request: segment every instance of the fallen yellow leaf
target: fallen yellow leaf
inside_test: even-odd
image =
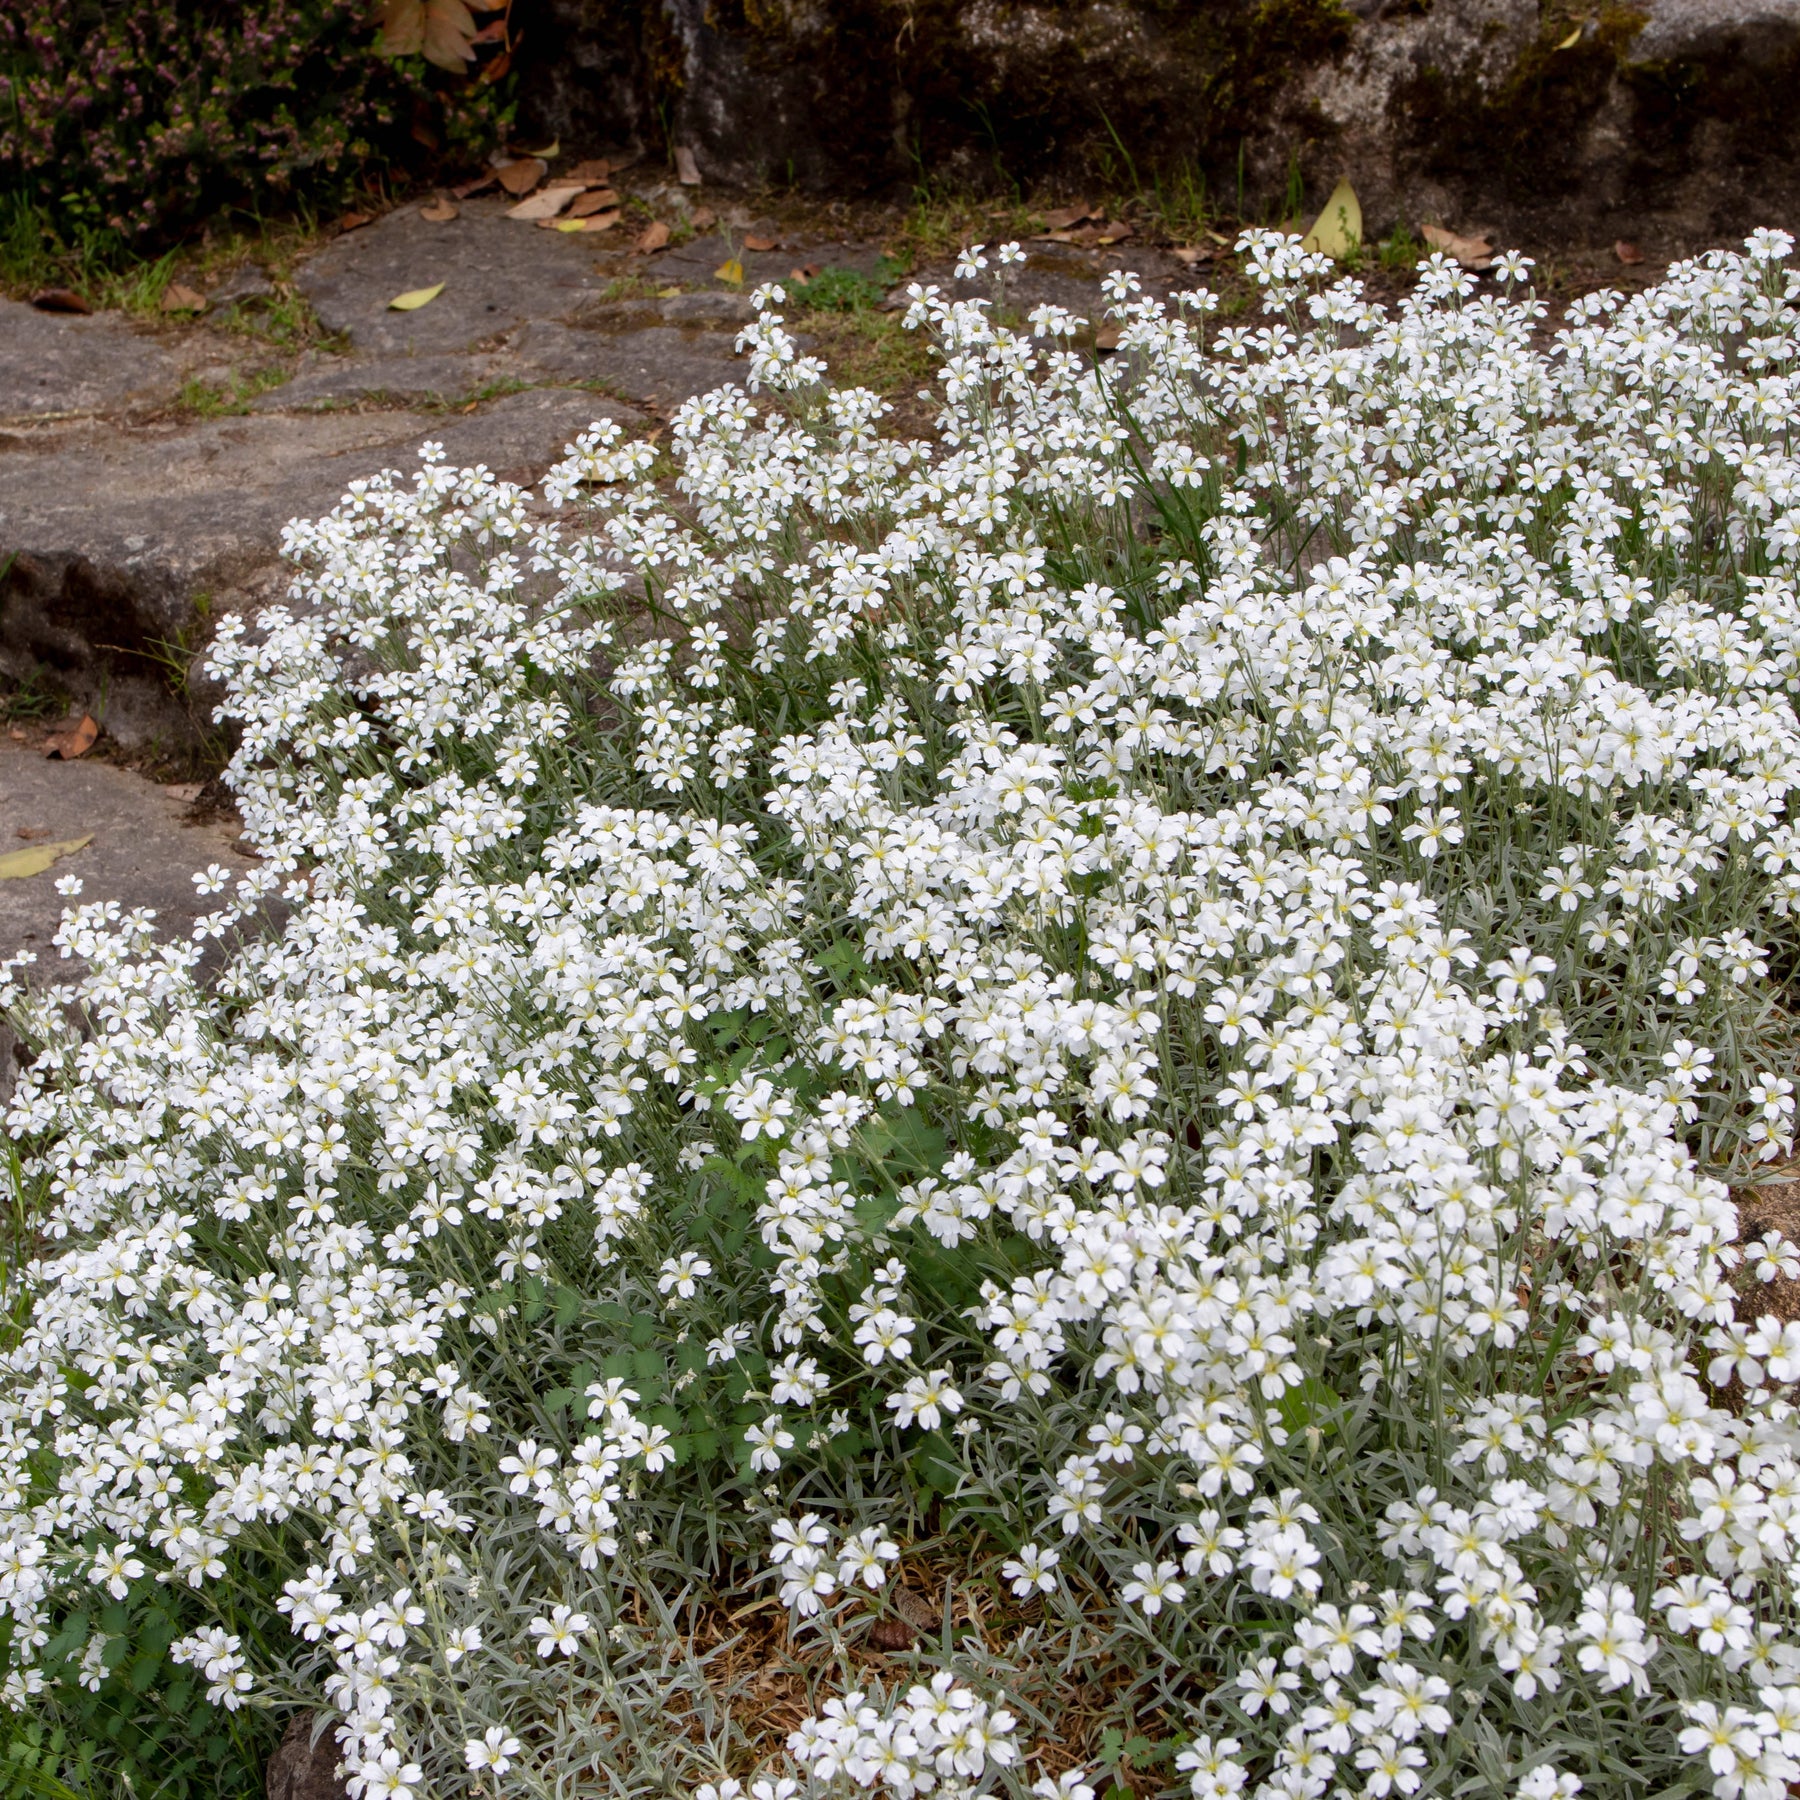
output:
[[[1582,37],[1585,25],[1579,22],[1566,38],[1558,42],[1555,48],[1559,50],[1566,50],[1575,46]]]
[[[1342,260],[1352,254],[1362,241],[1362,218],[1359,200],[1348,180],[1341,180],[1334,189],[1324,208],[1302,240],[1302,248]]]
[[[744,278],[744,271],[741,261],[734,256],[714,271],[715,278],[732,285],[742,285]]]
[[[0,879],[17,879],[31,877],[46,871],[62,858],[79,850],[92,841],[92,833],[78,839],[38,845],[0,855]]]
[[[430,303],[443,291],[445,284],[441,282],[430,287],[407,291],[397,296],[389,302],[389,310],[411,311],[417,310]]]

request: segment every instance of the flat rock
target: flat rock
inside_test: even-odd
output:
[[[92,758],[68,762],[47,760],[35,738],[23,744],[0,732],[0,855],[38,844],[92,840],[39,875],[0,880],[0,958],[28,949],[38,954],[44,979],[56,980],[62,965],[52,942],[65,907],[73,903],[56,892],[55,883],[64,874],[82,878],[81,902],[115,900],[127,907],[153,907],[164,934],[180,931],[216,902],[200,898],[190,877],[213,862],[241,872],[254,860],[240,841],[236,818],[191,824],[193,790],[162,786],[132,772]]]
[[[710,233],[657,253],[645,261],[651,277],[701,283],[716,279],[716,271],[732,259],[738,260],[744,272],[743,290],[746,294],[763,282],[788,280],[795,269],[814,265],[851,269],[874,279],[883,253],[876,246],[799,236],[771,251],[751,251],[744,247],[743,234]]]
[[[512,352],[530,371],[566,380],[593,382],[633,403],[669,410],[695,395],[732,382],[742,385],[748,374],[748,359],[735,354],[735,333],[659,325],[619,331],[574,328],[551,322],[534,321],[517,333]]]
[[[736,292],[707,292],[703,291],[663,296],[656,301],[656,310],[661,320],[673,324],[696,324],[722,326],[740,326],[754,317],[754,309],[748,295]],[[578,322],[596,322],[594,308],[588,307],[578,318]]]
[[[57,893],[55,883],[63,875],[79,876],[84,886],[78,901],[116,901],[125,910],[146,906],[157,914],[157,934],[166,938],[182,932],[217,902],[200,896],[191,879],[194,872],[216,863],[240,874],[253,860],[240,838],[235,816],[201,815],[192,807],[192,789],[166,787],[100,760],[47,761],[36,732],[24,743],[0,732],[0,854],[38,844],[92,840],[39,875],[0,880],[0,958],[28,951],[38,958],[27,977],[40,986],[70,979],[80,971],[52,943],[66,907],[77,902]],[[0,1107],[12,1093],[20,1053],[17,1036],[0,1017]],[[218,960],[222,947],[212,944],[201,968]]]
[[[295,283],[328,331],[343,334],[356,351],[386,355],[466,350],[511,330],[530,318],[558,318],[605,284],[595,265],[594,235],[546,231],[506,218],[502,204],[474,199],[464,204],[457,219],[440,225],[423,219],[417,206],[404,207],[359,230],[342,235],[300,267]],[[417,311],[395,312],[388,305],[395,296],[441,283],[444,291]]]
[[[374,399],[457,403],[508,377],[512,365],[500,356],[473,354],[387,355],[363,358],[308,351],[294,377],[280,386],[263,392],[250,403],[252,412],[288,411],[311,407],[354,404]]]
[[[47,415],[70,416],[166,398],[179,387],[183,372],[180,362],[153,338],[116,313],[91,316],[46,313],[19,302],[0,300],[0,422]]]
[[[102,695],[131,695],[123,716],[101,721],[125,742],[149,727],[131,715],[144,699],[129,684],[159,676],[172,658],[193,660],[210,616],[255,601],[275,568],[283,525],[330,509],[352,481],[387,468],[413,469],[421,442],[435,439],[453,464],[482,464],[507,479],[531,483],[597,417],[636,422],[633,414],[595,393],[547,389],[504,396],[469,413],[435,417],[417,412],[259,414],[178,425],[77,425],[14,433],[0,453],[0,564],[13,557],[0,590],[0,666],[45,663],[101,717]],[[180,719],[164,717],[155,728],[176,731]]]
[[[1800,7],[1791,0],[1647,0],[1642,9],[1648,16],[1630,51],[1638,61],[1703,60],[1740,53],[1756,61],[1770,62],[1800,31]]]

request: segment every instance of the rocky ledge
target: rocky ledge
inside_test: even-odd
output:
[[[1358,186],[1370,226],[1483,220],[1512,235],[1606,242],[1649,235],[1705,237],[1793,219],[1800,188],[1800,0],[1214,0],[1177,7],[1166,0],[906,0],[760,0],[756,6],[680,0],[642,8],[635,33],[613,0],[550,0],[527,104],[538,127],[575,143],[630,135],[659,143],[665,124],[711,180],[788,183],[831,191],[915,182],[921,172],[1009,185],[1106,173],[1204,190],[1227,210],[1279,208],[1297,178],[1313,206],[1346,174]]]

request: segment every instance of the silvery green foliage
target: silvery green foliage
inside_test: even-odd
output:
[[[1248,235],[1266,322],[1215,329],[1205,291],[1167,308],[1110,279],[1120,353],[1099,368],[1067,347],[1080,322],[914,291],[911,319],[942,341],[943,424],[930,445],[885,440],[875,395],[826,391],[761,294],[751,384],[692,401],[675,422],[673,498],[651,447],[597,426],[532,496],[434,458],[289,531],[295,604],[222,631],[215,655],[243,741],[232,775],[264,863],[186,942],[159,947],[142,919],[76,906],[60,940],[89,970],[56,1004],[11,991],[40,1044],[9,1120],[52,1210],[0,1416],[0,1579],[20,1704],[47,1679],[40,1654],[83,1597],[170,1585],[196,1621],[179,1648],[228,1708],[301,1698],[334,1709],[358,1794],[573,1791],[598,1762],[621,1784],[783,1800],[796,1786],[1084,1796],[1033,1764],[1059,1730],[1039,1664],[1108,1670],[1178,1738],[1132,1776],[1209,1796],[1516,1792],[1526,1800],[1697,1787],[1773,1800],[1800,1771],[1798,1328],[1760,1304],[1758,1284],[1800,1272],[1791,1243],[1740,1244],[1723,1172],[1784,1154],[1793,1123],[1774,984],[1791,970],[1800,840],[1784,809],[1800,773],[1800,466],[1791,454],[1797,292],[1779,232],[1631,298],[1591,296],[1547,344],[1515,258],[1497,295],[1438,259],[1391,315],[1285,238]],[[714,1533],[736,1532],[840,1677],[777,1767],[758,1767],[673,1611]],[[846,1652],[924,1524],[923,1489],[945,1496],[936,1559],[1012,1624],[991,1639],[945,1630],[890,1680]],[[201,981],[200,954],[278,898],[283,920]]]

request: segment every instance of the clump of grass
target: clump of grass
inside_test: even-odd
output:
[[[909,399],[922,383],[930,382],[934,367],[930,343],[902,326],[899,315],[866,306],[857,309],[812,313],[806,323],[806,331],[841,379],[855,386],[866,387],[890,399]]]
[[[1381,267],[1394,272],[1408,272],[1414,269],[1426,254],[1426,246],[1415,237],[1403,219],[1396,224],[1392,232],[1376,245],[1376,255]]]
[[[266,365],[245,370],[233,370],[224,381],[210,382],[197,377],[189,377],[178,391],[173,402],[174,409],[193,417],[205,419],[244,414],[249,411],[251,402],[259,396],[283,385],[290,377],[291,371],[283,365]]]
[[[784,284],[790,301],[808,311],[844,313],[864,312],[881,305],[888,288],[901,272],[896,263],[884,256],[875,277],[849,267],[827,267],[808,280]]]
[[[53,674],[40,663],[32,662],[23,676],[0,687],[0,723],[9,725],[39,722],[60,716],[67,710],[68,696]]]

